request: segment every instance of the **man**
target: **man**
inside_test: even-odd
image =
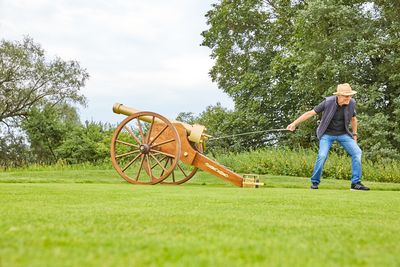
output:
[[[286,127],[289,131],[294,131],[299,124],[319,113],[323,112],[322,118],[320,124],[317,129],[317,136],[320,141],[318,155],[311,178],[311,189],[318,189],[324,164],[328,156],[329,151],[333,142],[336,141],[348,152],[352,159],[352,163],[351,190],[370,190],[361,183],[361,176],[362,172],[361,165],[361,160],[362,152],[357,143],[357,121],[355,109],[356,101],[351,97],[357,92],[352,90],[348,83],[337,85],[337,90],[333,96],[329,96],[312,110],[306,112]],[[348,128],[350,121],[352,132]]]

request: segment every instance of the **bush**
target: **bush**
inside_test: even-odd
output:
[[[317,148],[303,149],[301,148],[293,150],[285,148],[275,149],[270,148],[268,149],[257,150],[248,152],[238,153],[221,154],[216,156],[216,160],[220,163],[237,172],[242,173],[270,174],[277,175],[282,175],[306,177],[310,177],[315,163],[317,152]],[[384,161],[378,161],[374,162],[367,160],[363,160],[363,180],[383,182],[395,182],[400,183],[400,161],[393,160],[389,161],[387,159]],[[340,179],[349,180],[351,175],[351,160],[349,156],[331,151],[323,171],[323,178]]]
[[[91,163],[102,162],[109,157],[109,145],[111,141],[112,129],[107,129],[107,126],[100,123],[92,122],[86,122],[84,126],[76,127],[73,130],[67,134],[66,140],[57,148],[57,152],[60,156],[60,159],[64,160],[69,164],[73,164],[89,162]]]

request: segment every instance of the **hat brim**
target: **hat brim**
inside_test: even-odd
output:
[[[337,92],[333,93],[333,95],[337,95],[350,96],[354,95],[358,92],[354,91],[349,92],[351,93],[341,93]]]

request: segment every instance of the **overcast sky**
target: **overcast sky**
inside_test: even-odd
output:
[[[202,41],[200,33],[207,29],[205,14],[217,0],[94,0],[90,1],[74,0],[0,0],[0,38],[10,40],[22,40],[24,35],[28,35],[43,47],[49,58],[59,56],[65,60],[77,60],[90,73],[90,78],[82,92],[88,99],[88,108],[81,110],[81,119],[116,123],[124,118],[111,112],[112,106],[116,101],[142,110],[153,111],[173,119],[180,112],[192,112],[197,114],[205,110],[208,105],[215,105],[218,101],[225,107],[233,109],[233,101],[211,81],[208,73],[213,63],[209,56],[211,49],[199,46]]]

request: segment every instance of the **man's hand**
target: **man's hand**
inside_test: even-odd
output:
[[[303,114],[298,118],[290,124],[288,125],[286,129],[293,132],[296,130],[296,126],[303,122],[303,121],[307,120],[313,116],[317,114],[314,110],[309,110],[311,111],[306,112]]]
[[[296,130],[296,126],[295,123],[292,123],[288,125],[286,129],[293,132]]]
[[[353,138],[357,144],[358,137],[357,139],[358,136],[357,135],[353,135]]]

